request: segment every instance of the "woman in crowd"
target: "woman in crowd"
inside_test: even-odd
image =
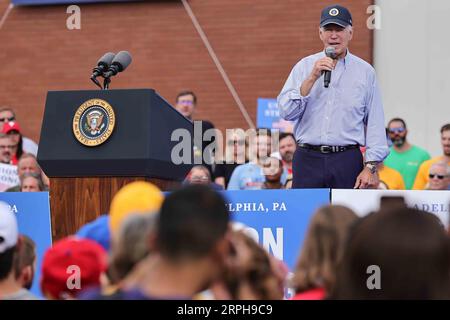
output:
[[[232,135],[228,138],[226,142],[225,153],[225,159],[216,159],[221,162],[219,162],[215,165],[214,174],[215,179],[214,182],[220,185],[224,188],[228,188],[228,183],[234,170],[238,165],[246,163],[248,160],[248,143],[243,130],[239,131],[239,129],[234,129]]]
[[[325,298],[331,291],[335,283],[337,271],[343,255],[345,245],[350,228],[358,219],[357,215],[347,207],[336,205],[328,205],[318,209],[311,219],[301,253],[294,274],[292,286],[295,290],[296,294],[293,298],[295,300],[320,300]]]
[[[200,165],[195,165],[188,174],[184,182],[184,184],[202,184],[210,186],[212,189],[217,190],[223,190],[223,187],[219,184],[212,182],[210,172],[206,166]]]

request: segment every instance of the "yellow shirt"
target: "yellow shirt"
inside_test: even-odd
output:
[[[387,165],[383,165],[382,169],[379,170],[379,177],[380,181],[384,182],[390,190],[404,190],[406,189],[405,184],[403,178],[399,172],[398,171],[386,166]]]
[[[427,185],[429,181],[429,173],[430,169],[433,164],[443,160],[444,156],[439,156],[423,162],[420,167],[416,176],[414,184],[412,189],[415,190],[424,190]],[[450,162],[448,162],[448,165],[450,165]]]

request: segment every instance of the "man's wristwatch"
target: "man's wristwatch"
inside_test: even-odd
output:
[[[365,163],[365,167],[366,167],[370,170],[371,174],[375,174],[377,172],[378,168],[378,162],[370,161]]]

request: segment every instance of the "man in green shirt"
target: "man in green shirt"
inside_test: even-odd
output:
[[[384,162],[385,165],[398,171],[402,176],[405,183],[406,189],[411,189],[413,185],[418,170],[422,162],[430,159],[429,153],[423,149],[409,143],[406,138],[408,133],[405,121],[399,118],[394,118],[388,122],[388,134],[393,144],[390,149],[390,153]]]

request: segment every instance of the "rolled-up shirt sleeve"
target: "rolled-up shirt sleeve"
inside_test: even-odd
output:
[[[291,72],[280,93],[277,98],[277,102],[281,117],[286,120],[293,120],[300,119],[303,115],[306,106],[309,99],[309,95],[305,97],[301,95],[300,90],[301,85],[305,78],[305,60],[300,60],[294,67]]]
[[[385,126],[384,113],[382,104],[380,91],[377,82],[375,72],[373,72],[369,79],[369,89],[367,99],[366,117],[365,121],[366,127],[366,150],[365,161],[374,161],[381,162],[388,156],[389,152],[386,135]]]

